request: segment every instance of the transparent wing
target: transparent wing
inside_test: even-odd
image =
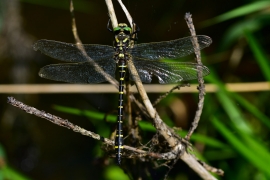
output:
[[[181,57],[186,56],[193,53],[194,51],[194,47],[192,43],[192,38],[194,37],[184,37],[186,38],[175,39],[177,40],[165,41],[161,42],[145,43],[135,45],[134,47],[129,50],[133,57],[152,60],[169,59],[177,59]],[[200,49],[202,49],[210,45],[212,42],[211,38],[207,36],[203,35],[198,35],[197,38]]]
[[[147,83],[151,83],[154,75],[158,80],[160,84],[178,83],[178,82],[190,80],[198,78],[197,77],[198,67],[201,67],[202,69],[203,76],[207,76],[210,72],[209,70],[206,66],[202,66],[195,63],[183,62],[166,62],[154,61],[143,59],[134,58],[133,62],[138,72],[140,78],[142,82]],[[138,77],[130,76],[131,80],[135,81],[139,78]]]
[[[105,77],[97,71],[95,69],[93,65],[88,62],[84,62],[80,63],[53,64],[43,67],[39,72],[39,76],[43,78],[49,79],[57,81],[60,81],[72,83],[79,83],[83,84],[88,83],[100,83],[106,81]],[[115,63],[113,59],[110,59],[106,61],[99,61],[97,62],[102,69],[107,73],[112,76],[115,77],[115,73],[116,67]]]
[[[33,47],[35,51],[39,50],[46,55],[53,58],[64,61],[69,62],[86,62],[87,60],[77,48],[75,44],[73,44],[61,42],[49,40],[38,40],[33,46]],[[111,46],[102,45],[94,44],[85,44],[84,47],[89,57],[96,61],[107,59],[111,59],[113,57],[114,51],[113,47]]]

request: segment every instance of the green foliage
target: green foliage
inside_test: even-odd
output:
[[[0,172],[0,179],[2,174],[3,179],[7,179],[22,180],[28,180],[30,179],[26,177],[19,173],[15,170],[11,168],[7,165],[6,165],[3,167],[2,168]]]
[[[245,33],[245,35],[248,41],[248,43],[252,51],[254,56],[257,61],[264,76],[267,81],[270,81],[270,67],[269,58],[267,58],[266,54],[260,44],[256,39],[249,31],[250,30],[246,30]]]
[[[74,108],[57,105],[54,105],[54,109],[58,110],[58,111],[67,113],[80,116],[84,116],[88,118],[92,123],[96,124],[97,120],[99,122],[101,121],[116,122],[117,115],[109,115],[107,116],[103,113],[98,112],[94,111],[86,110],[82,110]],[[209,137],[200,134],[196,134],[195,132],[191,138],[192,141],[202,142],[210,146],[220,148],[228,148],[228,146],[219,141]],[[144,132],[157,132],[151,123],[144,120],[141,121],[139,121],[139,125],[140,129]],[[183,137],[184,136],[187,134],[187,131],[180,130],[179,132],[178,130],[178,134]],[[103,125],[101,129],[104,131],[106,124]],[[173,127],[173,125],[169,126],[172,127]],[[104,136],[107,137],[109,136]]]
[[[252,13],[254,13],[265,9],[270,6],[270,2],[268,1],[255,1],[249,4],[245,5],[244,5],[240,7],[227,12],[223,14],[208,20],[203,22],[202,25],[204,26],[208,26],[225,21],[235,18],[243,16],[248,16]]]
[[[245,98],[246,94],[235,93],[227,91],[223,82],[219,79],[217,74],[214,69],[211,69],[211,75],[206,78],[207,82],[213,83],[219,86],[216,94],[208,96],[205,105],[206,112],[210,118],[210,122],[217,131],[216,133],[222,136],[228,145],[234,149],[239,156],[228,156],[228,160],[233,160],[234,164],[232,167],[224,166],[225,175],[230,179],[230,177],[234,177],[234,179],[270,179],[270,169],[268,168],[270,159],[269,147],[269,143],[265,142],[265,138],[268,134],[270,127],[270,118],[261,111],[260,107],[268,106],[265,101],[257,101],[257,104],[251,102]],[[234,43],[239,40],[239,37],[245,37],[253,55],[254,61],[258,64],[265,79],[268,81],[270,76],[269,55],[265,51],[261,43],[254,34],[258,34],[269,22],[264,20],[269,19],[269,12],[259,12],[270,6],[269,1],[257,1],[250,4],[231,11],[205,22],[205,25],[209,25],[213,23],[217,23],[241,16],[248,16],[242,21],[238,21],[228,28],[228,30],[224,37],[224,41],[220,45],[223,49],[227,48]],[[249,96],[258,98],[266,95],[250,92]],[[236,166],[236,164],[241,164],[245,167],[245,171],[242,166]],[[211,154],[206,152],[206,158]],[[222,160],[219,165],[222,169]],[[226,151],[223,151],[218,153],[222,154]],[[216,107],[214,110],[210,107]],[[227,162],[225,158],[223,162]],[[210,157],[209,159],[214,159]]]
[[[0,143],[0,159],[1,163],[0,174],[0,180],[10,179],[13,180],[28,180],[30,179],[26,177],[20,173],[9,166],[6,161],[6,157],[4,149],[2,145]]]
[[[270,112],[270,92],[255,92],[241,93],[229,92],[225,86],[225,82],[237,82],[252,81],[250,77],[256,76],[256,80],[270,82],[269,47],[269,32],[266,30],[270,23],[270,17],[269,13],[270,1],[249,1],[250,3],[246,4],[210,19],[202,23],[200,27],[212,27],[223,40],[217,41],[213,39],[213,44],[209,49],[215,47],[219,47],[218,52],[232,52],[234,47],[241,40],[247,44],[243,50],[245,55],[242,59],[242,64],[251,63],[255,67],[261,70],[256,74],[232,74],[238,70],[247,71],[241,67],[236,67],[236,69],[231,69],[228,65],[225,74],[223,64],[208,65],[206,60],[205,65],[211,69],[211,74],[205,78],[207,83],[212,83],[218,86],[217,92],[212,94],[207,93],[204,106],[202,119],[197,130],[192,136],[191,140],[195,148],[197,144],[204,146],[199,150],[195,149],[193,153],[209,164],[224,170],[226,175],[222,179],[270,179],[270,171],[269,164],[270,160],[269,145],[270,120],[269,116]],[[67,107],[55,105],[53,109],[75,115],[87,117],[95,127],[95,132],[105,137],[109,137],[112,130],[109,125],[116,123],[116,115],[108,115],[95,111],[83,110],[72,107]],[[21,0],[22,2],[36,4],[43,6],[52,7],[58,9],[63,9],[68,11],[69,7],[68,1]],[[96,13],[100,10],[92,1],[74,1],[75,11],[86,13]],[[119,167],[113,166],[107,166],[104,172],[104,178],[109,179],[129,179]],[[8,163],[0,169],[0,179],[28,179],[10,167]],[[143,136],[157,132],[151,123],[144,120],[140,120],[139,126]],[[168,97],[161,102],[162,106],[168,107],[175,98],[180,98],[176,94]],[[174,127],[175,122],[171,117],[166,114],[162,114],[162,118],[170,127]],[[228,24],[225,30],[213,25],[219,25],[225,22]],[[168,21],[166,17],[162,17],[163,26],[166,30]],[[5,159],[5,154],[1,145],[0,148],[0,158]],[[176,131],[182,137],[186,136],[187,130]],[[101,155],[100,146],[94,147],[98,155]],[[154,27],[150,23],[151,31],[163,29]],[[197,25],[195,24],[197,32],[201,32]],[[211,33],[205,33],[211,37]],[[140,18],[135,20],[140,22]],[[177,173],[175,177],[180,176]],[[153,19],[157,19],[154,15]],[[264,37],[265,33],[268,37]]]
[[[114,179],[121,180],[129,180],[129,178],[120,167],[116,166],[109,166],[106,170],[104,176],[105,174],[105,179],[110,180],[116,180]]]

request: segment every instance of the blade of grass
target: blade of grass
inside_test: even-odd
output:
[[[256,19],[246,19],[244,20],[231,25],[224,34],[220,44],[220,48],[219,49],[224,51],[225,50],[232,46],[238,41],[240,40],[238,39],[243,37],[243,33],[245,29],[249,29],[251,31],[255,31],[260,29],[261,27],[261,26],[260,22]]]
[[[242,117],[241,112],[237,107],[230,97],[233,93],[231,93],[227,92],[223,85],[219,81],[215,75],[214,71],[212,71],[212,79],[210,78],[211,81],[214,82],[219,85],[220,89],[220,90],[217,94],[217,98],[219,99],[220,103],[224,108],[232,123],[231,124],[234,128],[237,133],[245,140],[245,144],[242,145],[249,148],[248,149],[252,152],[253,152],[253,157],[256,151],[256,157],[262,161],[262,163],[269,162],[270,160],[270,156],[266,148],[260,142],[253,137],[252,137],[254,133],[253,132],[251,133],[242,128],[239,128],[239,124],[235,122],[238,122],[240,118],[243,122],[247,121]],[[247,156],[246,152],[242,152]],[[251,131],[253,130],[250,127]],[[243,151],[242,149],[239,150]],[[251,159],[253,158],[248,158]],[[270,169],[269,172],[270,174]]]
[[[239,109],[231,99],[229,96],[233,94],[226,91],[226,90],[220,82],[216,79],[214,79],[219,86],[221,91],[217,92],[217,98],[219,99],[220,103],[224,108],[231,120],[233,126],[246,141],[246,145],[249,146],[247,145],[251,146],[249,148],[254,152],[258,152],[258,151],[262,152],[263,156],[261,154],[257,156],[262,156],[262,159],[267,159],[270,161],[270,157],[268,158],[269,155],[266,149],[266,148],[256,141],[251,139],[250,135],[252,135],[254,134],[252,128],[249,129],[251,130],[250,132],[240,126],[239,122],[246,122],[246,120],[242,117],[241,112]],[[213,74],[212,72],[213,78],[215,74],[212,70]]]
[[[217,119],[214,115],[211,119],[211,122],[218,130],[227,140],[239,153],[249,161],[256,167],[263,172],[269,177],[270,177],[269,161],[267,161],[262,158],[248,147],[247,144],[244,144],[243,141],[237,138],[236,137],[232,132],[231,130],[227,128],[223,123],[222,125],[222,121]]]
[[[209,161],[215,161],[219,160],[217,161],[232,159],[230,158],[235,158],[239,156],[238,153],[239,152],[234,151],[236,150],[232,148],[228,148],[226,149],[210,150],[205,151],[203,155],[204,155],[205,159],[207,159]]]
[[[104,120],[105,115],[106,114],[93,111],[85,110],[81,110],[74,108],[57,105],[53,105],[53,108],[58,111],[67,113],[75,115],[84,116],[88,117],[90,119],[100,120]],[[229,147],[225,144],[217,140],[203,135],[193,134],[193,136],[191,138],[192,141],[196,141],[201,142],[207,145],[218,148],[227,148]],[[140,127],[143,131],[156,132],[156,130],[150,122],[144,121],[139,121],[139,125]],[[116,115],[108,115],[107,117],[107,121],[112,122],[116,122]],[[182,137],[184,137],[187,133],[187,131],[181,131],[177,133]]]
[[[217,98],[219,99],[220,103],[223,107],[227,114],[230,118],[231,121],[235,126],[236,127],[248,134],[253,134],[253,130],[252,129],[243,117],[240,110],[239,109],[232,100],[229,96],[230,92],[227,91],[225,87],[219,79],[218,79],[216,74],[214,70],[212,68],[211,73],[211,74],[205,78],[208,81],[217,85],[218,85],[219,90],[216,94]]]
[[[3,165],[5,166],[1,167],[4,178],[4,179],[17,180],[30,180],[30,179],[19,173],[13,169],[8,166],[9,165]]]
[[[194,133],[193,135],[192,133],[191,140],[194,141],[195,141],[203,143],[208,146],[216,148],[222,148],[226,149],[230,148],[229,146],[213,138],[211,138],[207,136]],[[187,133],[187,131],[181,131],[177,133],[182,137],[184,137]]]
[[[253,1],[255,2],[242,6],[230,11],[216,17],[202,22],[201,26],[205,27],[208,26],[225,21],[231,19],[242,16],[247,15],[254,12],[268,8],[269,8],[270,4],[270,1]]]
[[[260,142],[256,139],[246,135],[242,133],[240,133],[241,138],[245,141],[245,143],[249,149],[253,151],[254,152],[256,152],[256,156],[261,158],[262,159],[267,162],[270,162],[270,154],[266,146],[262,145],[264,144]],[[270,172],[270,169],[269,170]]]
[[[250,32],[249,30],[244,30],[246,39],[247,37],[248,44],[249,44],[252,51],[261,69],[263,74],[267,81],[270,81],[270,67],[269,60],[263,50],[260,44],[254,37]]]
[[[255,154],[256,152],[256,156],[260,159],[267,162],[270,162],[270,155],[268,151],[268,148],[265,146],[263,144],[260,140],[258,140],[257,136],[255,136],[249,135],[244,132],[242,132],[234,125],[236,124],[231,124],[232,126],[235,130],[240,137],[241,135],[241,138],[246,146],[247,147]]]
[[[104,113],[100,113],[95,111],[84,110],[80,110],[75,108],[68,107],[57,105],[53,105],[53,108],[58,111],[67,113],[75,115],[85,116],[91,119],[100,120],[104,120],[105,116],[105,114]],[[109,115],[105,117],[108,122],[116,122],[116,118],[118,118],[114,115]]]
[[[243,107],[249,112],[257,118],[270,129],[270,119],[256,108],[256,106],[255,106],[239,95],[240,94],[235,93],[231,93],[231,96]]]
[[[121,180],[128,180],[130,179],[128,175],[119,167],[115,166],[109,166],[104,173],[104,178],[108,180],[116,180],[114,179]]]

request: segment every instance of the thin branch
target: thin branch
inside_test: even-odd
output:
[[[129,97],[131,101],[133,101],[144,115],[149,118],[150,118],[148,113],[147,112],[145,107],[132,95],[129,96]]]
[[[41,118],[43,118],[57,125],[73,130],[73,131],[92,138],[97,140],[101,140],[105,143],[112,146],[115,143],[111,140],[106,138],[104,138],[97,134],[90,131],[88,131],[76,125],[75,125],[67,120],[51,114],[44,112],[46,111],[36,109],[36,108],[29,106],[17,100],[13,97],[8,97],[7,103],[8,103],[26,112],[27,113],[32,114]]]
[[[203,179],[208,180],[216,180],[216,178],[209,173],[192,155],[186,152],[185,151],[183,155],[182,153],[181,159],[192,169]]]
[[[181,151],[179,152],[178,153],[177,158],[174,159],[172,165],[168,166],[169,169],[166,173],[164,177],[164,179],[168,179],[167,178],[170,172],[178,161],[183,153],[185,152]]]
[[[201,66],[196,67],[198,71],[197,75],[199,84],[198,88],[199,92],[199,100],[197,110],[193,121],[191,127],[188,132],[185,138],[185,139],[189,140],[192,134],[197,127],[201,116],[204,103],[205,88],[204,83]],[[186,13],[185,18],[187,24],[193,38],[192,43],[193,43],[194,51],[196,56],[196,60],[199,65],[202,65],[200,51],[200,49],[196,35],[195,28],[193,24],[192,18],[190,13]]]
[[[91,57],[89,57],[81,41],[77,32],[75,17],[74,12],[73,2],[74,1],[70,0],[70,10],[72,21],[72,30],[76,43],[77,48],[81,51],[83,55],[87,60],[88,61],[93,65],[96,71],[101,73],[106,79],[106,80],[112,84],[117,88],[118,88],[118,81],[117,81],[111,76],[102,69]]]
[[[135,83],[139,93],[142,99],[146,109],[149,115],[154,122],[155,129],[156,128],[158,131],[162,131],[159,133],[167,140],[170,145],[170,147],[174,147],[177,143],[173,137],[172,139],[172,134],[167,126],[161,119],[158,114],[153,107],[144,89],[141,81],[140,78],[134,78],[136,79]],[[128,63],[128,67],[130,71],[131,76],[135,77],[139,77],[138,73],[132,61],[132,59],[130,59]],[[123,3],[119,0],[119,2],[121,6],[127,17],[128,19],[129,17],[132,21],[132,18]],[[112,6],[108,6],[108,8],[112,8],[114,7]],[[111,11],[110,9],[108,10]]]
[[[113,5],[111,0],[105,0],[106,6],[107,4],[108,12],[109,16],[111,20],[112,26],[114,28],[118,26],[118,22],[116,16]]]
[[[131,76],[135,77],[132,79],[136,79],[135,84],[142,99],[146,109],[149,115],[153,121],[154,126],[157,130],[164,138],[172,149],[174,149],[173,151],[175,156],[179,154],[179,152],[180,152],[187,155],[182,157],[179,157],[188,164],[200,176],[204,179],[215,179],[211,174],[196,161],[193,157],[188,155],[185,150],[186,150],[185,146],[179,141],[179,139],[174,137],[174,132],[171,132],[171,130],[161,119],[151,103],[148,97],[140,79],[137,71],[133,63],[132,58],[128,63],[128,67],[130,71]],[[191,157],[189,162],[185,161],[185,157]],[[126,8],[121,7],[125,10]]]
[[[0,94],[23,94],[58,93],[114,93],[119,92],[115,88],[109,84],[51,84],[0,84]],[[225,86],[228,92],[251,92],[270,91],[270,82],[248,82],[246,83],[226,83]],[[172,85],[144,84],[144,88],[147,93],[165,93],[170,90]],[[189,88],[181,88],[181,91],[175,91],[172,93],[196,93],[199,91],[195,88],[199,85],[195,84],[191,84]],[[216,93],[219,89],[217,85],[213,84],[205,84],[205,90],[209,93]],[[133,92],[133,94],[138,92],[135,86],[134,86],[129,89]]]
[[[222,169],[218,169],[209,165],[204,162],[200,160],[197,161],[201,164],[202,164],[203,167],[210,172],[214,173],[218,175],[223,176],[224,175],[224,171]]]
[[[174,86],[171,90],[167,92],[163,95],[158,98],[153,104],[153,106],[156,106],[160,101],[166,97],[175,90],[178,89],[179,91],[181,87],[187,87],[185,86],[190,87],[190,84],[181,84],[179,85]]]
[[[140,78],[134,78],[136,79],[135,83],[139,93],[141,97],[147,111],[150,117],[153,121],[153,123],[155,127],[159,132],[166,140],[169,144],[170,147],[173,147],[178,144],[178,142],[174,137],[173,139],[172,133],[168,127],[162,120],[152,105],[149,99],[141,81]],[[128,63],[128,67],[133,77],[139,77],[138,73],[134,65],[132,60],[131,59]]]
[[[101,141],[107,145],[112,146],[114,146],[114,141],[111,140],[103,137],[98,134],[95,133],[84,129],[70,122],[66,119],[61,118],[57,116],[44,112],[46,111],[36,109],[36,108],[29,106],[17,100],[13,97],[8,97],[7,103],[8,103],[26,112],[27,113],[32,114],[36,116],[47,120],[57,125],[73,130],[73,131],[89,137]],[[148,156],[152,158],[166,160],[174,159],[176,158],[175,153],[173,151],[165,153],[158,153],[150,152],[140,149],[124,145],[124,149],[131,151],[135,154],[134,157],[137,157]]]
[[[118,4],[119,3],[127,18],[129,22],[131,28],[132,26],[133,28],[133,23],[134,23],[132,18],[130,14],[125,6],[122,2],[122,0],[118,0]]]
[[[130,131],[132,131],[130,130],[134,128],[134,126],[132,122],[133,122],[132,119],[132,113],[131,100],[130,98],[126,98],[127,110],[127,114],[128,130]],[[125,85],[126,91],[126,96],[129,97],[130,95],[130,85],[129,81],[126,81]]]
[[[117,88],[119,88],[119,84],[118,81],[117,81],[103,70],[99,65],[88,56],[82,43],[77,32],[75,17],[74,12],[73,1],[71,0],[70,3],[70,10],[72,18],[72,30],[76,43],[77,48],[81,51],[84,57],[86,57],[89,62],[94,66],[95,70],[101,73],[106,79],[106,80],[112,84]],[[118,25],[114,9],[111,0],[106,0],[106,3],[108,8],[109,16],[110,16],[113,28],[114,28]],[[130,113],[130,118],[128,119],[131,119],[131,115]],[[126,93],[126,90],[123,92]],[[131,96],[133,96],[132,94]]]

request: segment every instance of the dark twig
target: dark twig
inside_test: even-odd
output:
[[[183,152],[179,151],[177,155],[177,158],[174,159],[172,165],[169,166],[169,169],[166,173],[164,177],[164,179],[168,179],[167,178],[170,172],[173,168],[174,166],[178,161],[181,156],[182,153],[183,155]]]
[[[138,73],[133,63],[132,57],[131,57],[128,63],[128,68],[130,71],[130,73],[132,76],[137,78],[135,82],[135,84],[142,99],[144,105],[150,117],[153,121],[153,124],[155,127],[160,133],[167,141],[171,148],[175,146],[179,143],[177,139],[173,138],[172,137],[172,133],[168,127],[162,120],[152,105],[143,86],[141,81],[139,77]],[[130,16],[130,15],[124,5],[125,4],[120,4],[125,13],[128,19],[129,17],[132,19]],[[119,0],[120,2],[122,1],[120,0]]]
[[[155,106],[163,99],[175,90],[178,89],[179,91],[181,87],[190,87],[190,84],[181,84],[179,85],[178,85],[174,87],[169,91],[159,97],[153,104],[153,106]]]
[[[114,145],[114,142],[111,140],[103,137],[97,134],[90,131],[88,131],[76,125],[75,125],[67,120],[51,114],[44,112],[46,111],[39,110],[33,107],[27,105],[17,100],[13,97],[8,97],[8,101],[7,102],[12,105],[19,108],[19,109],[23,110],[27,113],[32,114],[41,118],[43,118],[57,125],[70,129],[83,135],[88,136],[94,139],[103,141],[105,143],[109,145]]]
[[[8,97],[7,103],[8,103],[26,112],[27,113],[32,114],[41,118],[43,118],[57,125],[73,130],[73,131],[92,138],[98,140],[99,140],[106,144],[110,146],[114,146],[114,141],[111,140],[107,138],[105,138],[93,132],[86,130],[85,129],[73,124],[67,120],[51,114],[47,113],[46,112],[27,105],[17,100],[13,97]],[[167,160],[174,159],[176,158],[175,154],[173,151],[165,153],[158,153],[150,152],[140,149],[129,146],[124,145],[124,149],[131,151],[134,155],[133,157],[137,157],[148,156],[152,158],[159,159]]]
[[[168,126],[164,123],[151,103],[143,87],[142,83],[139,78],[135,82],[135,84],[141,97],[147,111],[150,117],[153,121],[153,124],[159,133],[161,135],[165,138],[169,145],[173,149],[168,155],[172,156],[177,159],[179,152],[181,152],[181,154],[180,158],[185,162],[196,172],[204,179],[216,179],[208,172],[191,156],[185,151],[185,145],[182,144],[178,139],[173,136],[174,132],[172,132]],[[128,67],[132,76],[135,77],[139,77],[138,73],[132,61],[132,59],[131,58],[128,64]]]
[[[118,88],[118,81],[117,81],[103,70],[95,61],[88,56],[82,43],[77,32],[75,17],[74,12],[73,2],[74,1],[70,0],[70,10],[72,21],[72,30],[76,43],[77,48],[80,50],[83,55],[87,60],[88,61],[93,65],[96,71],[101,73],[106,79],[106,80],[112,84],[117,88]]]
[[[187,134],[185,137],[185,139],[189,140],[192,134],[197,127],[201,116],[204,103],[205,88],[204,83],[201,66],[197,66],[198,73],[197,74],[199,84],[198,88],[199,92],[199,100],[197,109],[192,125]],[[186,13],[185,18],[187,24],[193,38],[192,43],[193,43],[194,51],[196,56],[196,60],[199,65],[202,65],[201,59],[200,48],[197,39],[194,25],[193,24],[192,18],[190,13]]]
[[[122,0],[118,0],[118,2],[125,14],[130,24],[130,27],[133,27],[133,23],[134,23],[132,18],[130,14],[125,6],[122,2]]]
[[[76,125],[75,125],[67,120],[51,114],[47,113],[46,112],[27,105],[17,100],[13,97],[8,97],[8,98],[7,102],[12,105],[26,112],[27,113],[32,114],[41,118],[43,118],[57,125],[73,130],[73,131],[92,138],[98,140],[99,140],[106,144],[110,146],[114,146],[114,141],[110,140],[90,131],[84,129]],[[140,157],[147,156],[156,159],[166,160],[175,159],[177,154],[174,150],[170,152],[164,153],[158,153],[150,152],[140,149],[129,146],[124,145],[124,149],[131,151],[133,153],[133,157]]]
[[[192,18],[190,13],[186,13],[185,18],[186,21],[190,31],[193,38],[193,41],[192,41],[197,62],[200,66],[197,67],[198,72],[197,75],[199,84],[198,88],[199,92],[199,99],[198,106],[192,125],[188,132],[188,133],[185,138],[188,141],[190,138],[192,134],[197,127],[201,116],[204,103],[205,88],[204,83],[201,66],[203,65],[201,61],[201,57],[200,50],[196,35],[195,28],[193,24]],[[219,175],[223,175],[225,173],[220,169],[219,169],[212,167],[201,161],[197,159],[198,162],[207,170],[213,173],[215,173]]]
[[[197,161],[207,170],[218,175],[223,176],[224,175],[224,171],[222,169],[218,169],[209,165],[204,162],[200,160]]]

